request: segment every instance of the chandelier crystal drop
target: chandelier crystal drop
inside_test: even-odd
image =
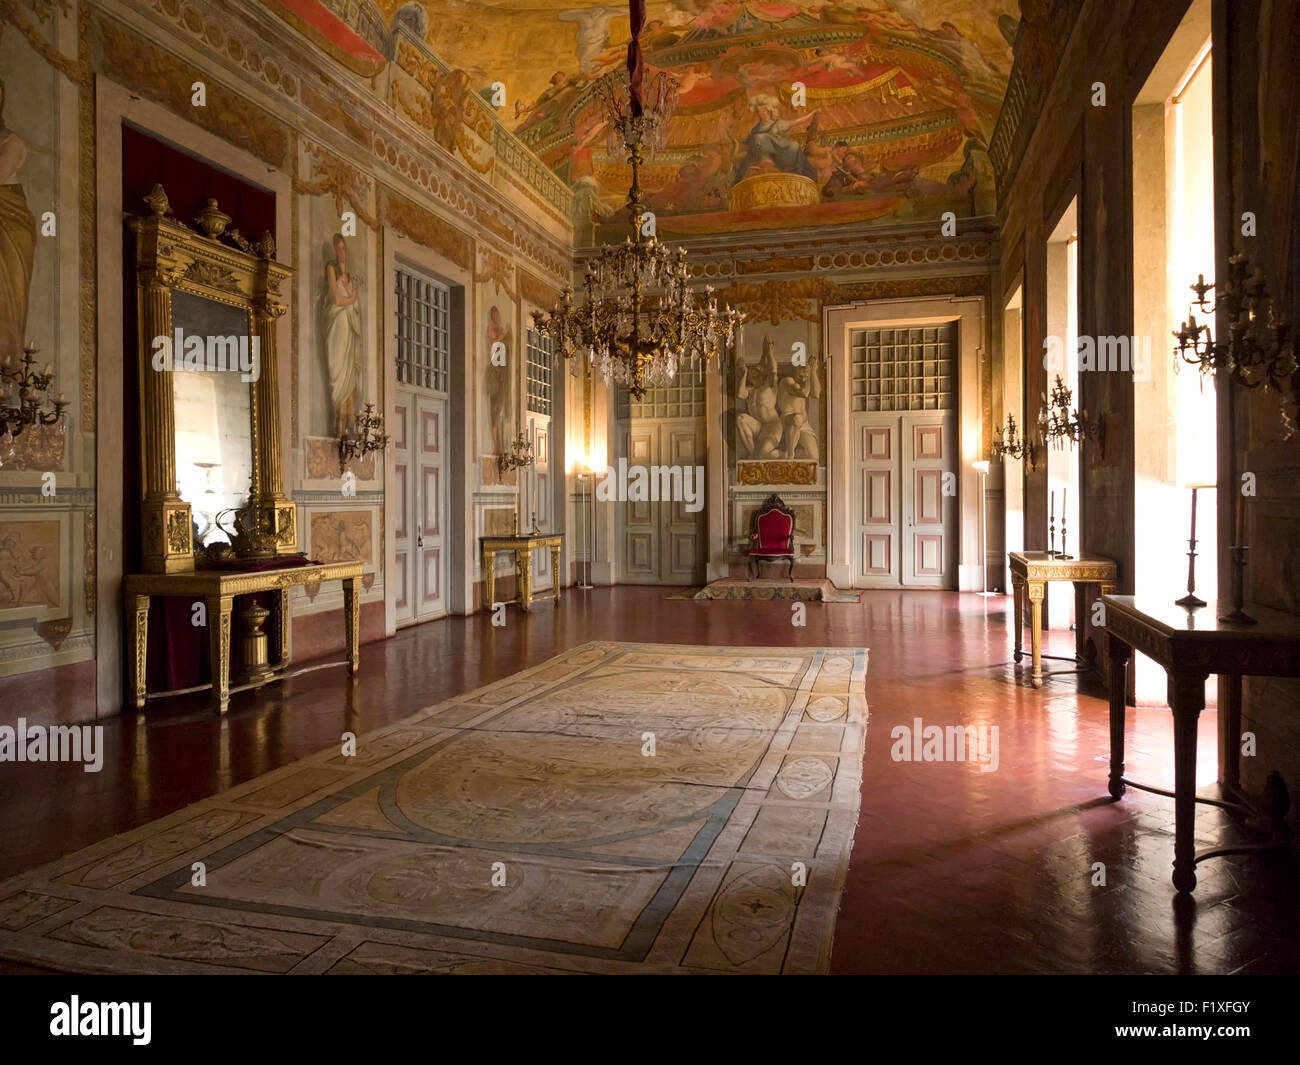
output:
[[[651,106],[645,104],[639,35],[645,19],[644,0],[631,0],[632,39],[628,47],[627,79],[612,78],[605,87],[610,133],[626,152],[633,173],[626,203],[633,231],[623,244],[602,247],[587,263],[582,306],[575,306],[572,289],[566,288],[553,312],[533,311],[536,329],[553,340],[557,351],[567,359],[584,356],[606,383],[624,385],[638,399],[650,388],[666,385],[685,369],[695,370],[719,356],[724,346],[731,342],[744,317],[735,309],[720,308],[711,285],[698,294],[690,286],[685,249],[669,249],[658,238],[640,186],[640,170],[648,151],[663,140],[667,119],[676,101],[676,84],[660,73],[651,80]]]

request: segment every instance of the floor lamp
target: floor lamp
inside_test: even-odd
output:
[[[594,587],[591,581],[591,570],[594,551],[595,518],[594,507],[594,496],[591,492],[587,482],[591,476],[589,472],[576,475],[579,483],[585,486],[584,492],[580,499],[580,504],[585,506],[588,496],[591,496],[591,518],[586,544],[587,562],[586,581],[580,579],[577,588],[588,591]]]
[[[986,598],[998,594],[987,590],[987,557],[986,534],[986,504],[985,479],[988,473],[990,464],[988,460],[980,460],[972,463],[979,475],[980,491],[979,495],[980,523],[979,549],[981,577],[981,590],[978,594]]]

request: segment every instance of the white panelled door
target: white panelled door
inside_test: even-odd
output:
[[[396,520],[394,524],[396,574],[396,615],[399,626],[433,619],[447,614],[448,589],[447,528],[448,506],[447,464],[449,359],[450,355],[450,293],[446,286],[399,263],[397,270],[397,379],[394,432]]]
[[[852,408],[851,445],[853,536],[853,584],[858,587],[956,587],[957,458],[955,452],[955,324],[850,330]]]

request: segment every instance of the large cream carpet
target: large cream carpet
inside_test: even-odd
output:
[[[96,972],[380,972],[819,972],[828,969],[832,933],[856,821],[866,721],[864,649],[725,648],[593,642],[362,738],[354,757],[328,750],[0,885],[0,957],[68,970]],[[195,886],[194,863],[204,863],[207,884]]]

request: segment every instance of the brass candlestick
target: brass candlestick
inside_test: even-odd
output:
[[[1195,583],[1195,560],[1197,556],[1196,546],[1198,542],[1195,538],[1189,538],[1187,592],[1185,596],[1175,601],[1176,605],[1184,606],[1190,609],[1202,607],[1206,605],[1205,601],[1194,595]]]
[[[1187,594],[1174,602],[1178,605],[1191,609],[1207,605],[1204,601],[1195,596],[1194,592],[1195,584],[1195,564],[1197,540],[1195,536],[1196,526],[1198,488],[1193,486],[1192,491],[1191,522],[1189,535]]]
[[[1258,620],[1244,612],[1244,570],[1248,548],[1244,546],[1234,546],[1231,548],[1233,565],[1233,600],[1234,610],[1228,615],[1220,616],[1219,621],[1238,624],[1256,624]]]
[[[1061,551],[1054,556],[1059,560],[1071,560],[1072,556],[1069,555],[1066,550],[1067,531],[1066,526],[1066,515],[1063,510],[1061,526]]]

